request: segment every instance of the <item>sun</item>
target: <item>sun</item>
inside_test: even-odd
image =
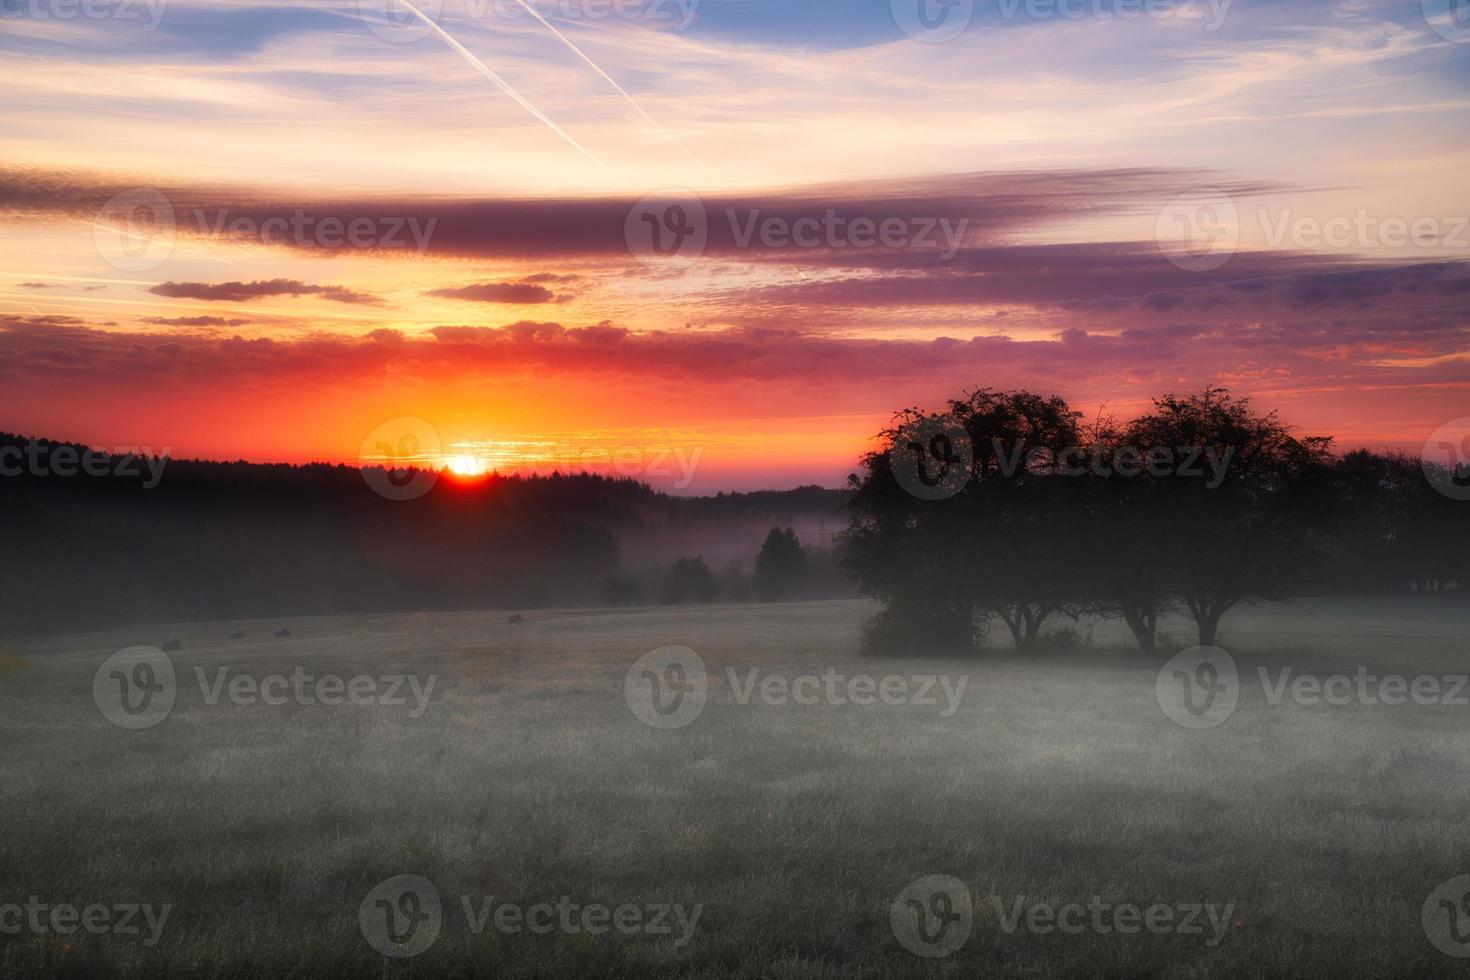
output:
[[[446,458],[445,468],[455,475],[467,477],[473,477],[483,475],[487,470],[487,462],[470,455],[463,454]]]

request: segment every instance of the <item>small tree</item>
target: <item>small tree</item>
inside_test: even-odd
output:
[[[806,575],[806,554],[792,528],[788,527],[783,530],[775,527],[770,530],[756,559],[754,578],[754,587],[757,597],[765,601],[780,600],[788,597],[798,589]]]
[[[708,603],[715,601],[718,591],[715,579],[701,557],[677,559],[670,567],[665,576],[663,584],[663,604],[681,604],[693,602]]]

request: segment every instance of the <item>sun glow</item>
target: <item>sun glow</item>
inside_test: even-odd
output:
[[[456,475],[466,477],[474,477],[484,475],[489,469],[488,461],[464,454],[447,457],[444,465],[447,470]]]

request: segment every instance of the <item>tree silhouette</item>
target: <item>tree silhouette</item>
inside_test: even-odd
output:
[[[1178,603],[1195,618],[1201,644],[1214,644],[1224,613],[1243,601],[1287,599],[1307,581],[1321,580],[1322,559],[1347,532],[1334,499],[1335,477],[1327,439],[1295,438],[1274,414],[1261,415],[1223,389],[1209,388],[1198,394],[1158,398],[1150,412],[1123,427],[1103,418],[1087,427],[1060,397],[982,389],[952,401],[942,414],[905,409],[880,436],[879,448],[863,456],[864,475],[850,477],[849,524],[841,539],[841,562],[862,591],[885,605],[864,635],[874,652],[914,653],[973,648],[976,626],[991,616],[1005,623],[1018,650],[1034,650],[1048,616],[1090,612],[1121,615],[1144,652],[1154,653],[1159,619]]]
[[[806,574],[806,554],[792,528],[771,528],[756,559],[753,586],[758,598],[769,601],[787,598],[799,588]]]
[[[1236,399],[1224,389],[1211,387],[1198,394],[1157,398],[1153,410],[1128,426],[1127,437],[1134,446],[1200,449],[1226,461],[1222,480],[1216,486],[1208,473],[1142,474],[1149,509],[1158,516],[1149,528],[1171,584],[1197,623],[1199,644],[1214,645],[1222,616],[1237,604],[1253,600],[1281,601],[1292,596],[1323,559],[1332,525],[1330,440],[1319,438],[1296,439],[1274,413],[1257,414],[1246,399]]]
[[[718,589],[714,578],[702,557],[678,558],[666,572],[663,583],[662,598],[664,604],[709,603],[717,599]]]

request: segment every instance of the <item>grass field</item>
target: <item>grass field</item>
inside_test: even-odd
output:
[[[22,928],[0,936],[0,976],[419,977],[443,976],[892,977],[898,976],[1317,977],[1459,976],[1467,966],[1430,943],[1420,909],[1441,882],[1470,871],[1470,707],[1446,704],[1271,704],[1255,672],[1455,674],[1470,668],[1470,604],[1447,596],[1392,600],[1318,600],[1230,614],[1221,640],[1241,665],[1239,707],[1218,727],[1191,731],[1168,720],[1155,697],[1160,664],[1129,653],[1116,627],[1095,627],[1085,648],[1023,658],[1002,647],[975,660],[876,661],[856,655],[865,602],[530,612],[517,624],[502,614],[429,614],[170,626],[12,642],[0,663],[0,930],[6,903],[101,905],[116,924],[128,905],[170,906],[157,935]],[[174,708],[153,726],[133,731],[108,722],[94,697],[94,674],[113,652],[178,636]],[[696,652],[709,670],[708,703],[682,728],[651,728],[630,708],[628,671],[643,654],[673,643]],[[434,942],[412,958],[384,957],[365,937],[358,910],[380,881],[422,875],[443,905]],[[916,956],[898,937],[905,888],[927,875],[951,875],[973,895],[969,940],[945,957]],[[968,678],[957,704],[772,703],[798,676],[849,675]],[[406,683],[403,704],[250,703],[249,685],[299,669],[314,676],[412,677],[428,698],[421,713]],[[476,907],[553,903],[635,908],[647,926],[662,907],[671,932],[578,928],[473,930],[460,896]],[[1224,933],[1120,932],[1119,905],[1230,908]],[[1096,904],[1105,926],[1066,931],[1006,923],[1032,905]],[[1189,636],[1185,623],[1168,623],[1176,642]]]

